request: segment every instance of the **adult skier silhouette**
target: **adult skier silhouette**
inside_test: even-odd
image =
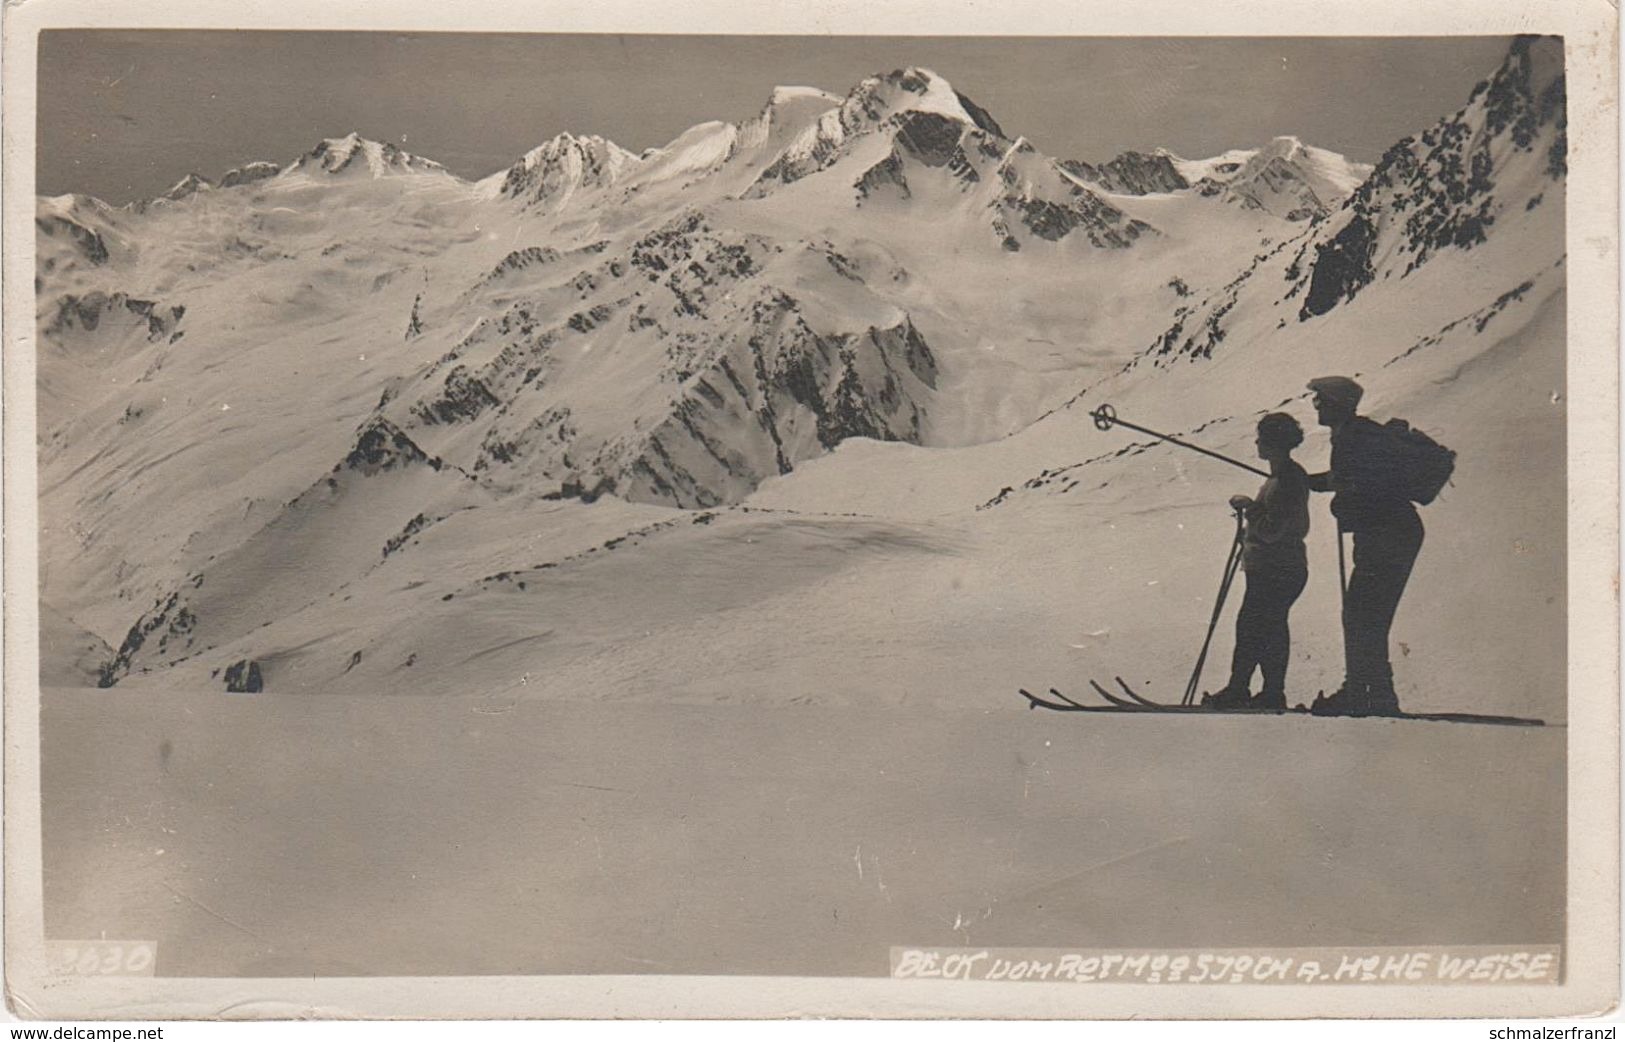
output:
[[[1423,524],[1404,487],[1383,426],[1357,413],[1364,389],[1351,378],[1329,375],[1309,382],[1319,423],[1331,430],[1331,463],[1329,471],[1307,476],[1313,491],[1333,492],[1332,511],[1338,522],[1340,544],[1343,531],[1353,534],[1353,570],[1345,590],[1342,618],[1345,650],[1345,679],[1339,691],[1318,697],[1310,710],[1319,715],[1395,715],[1400,712],[1389,655],[1389,636],[1393,620],[1424,538]]]

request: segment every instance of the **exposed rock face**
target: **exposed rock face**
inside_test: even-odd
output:
[[[1308,321],[1352,300],[1367,287],[1384,278],[1404,279],[1445,250],[1471,250],[1489,240],[1497,221],[1539,207],[1547,187],[1564,178],[1566,126],[1561,40],[1547,37],[1521,37],[1495,74],[1476,88],[1467,106],[1420,134],[1398,142],[1334,212],[1318,213],[1319,195],[1309,188],[1302,162],[1281,166],[1299,150],[1294,139],[1277,139],[1275,154],[1251,156],[1229,181],[1203,180],[1194,190],[1234,196],[1243,189],[1256,193],[1273,185],[1275,206],[1302,197],[1306,210],[1282,215],[1310,221],[1304,233],[1252,258],[1231,282],[1192,304],[1181,304],[1167,330],[1146,349],[1147,357],[1164,360],[1210,357],[1225,338],[1231,315],[1243,291],[1262,294],[1257,277],[1270,270],[1270,283],[1284,275],[1285,288],[1267,290],[1283,312],[1278,322]]]
[[[1374,278],[1372,258],[1376,237],[1375,229],[1367,214],[1354,214],[1339,232],[1326,242],[1317,245],[1313,273],[1302,308],[1301,317],[1324,314],[1341,301],[1350,299]]]
[[[903,170],[903,159],[894,151],[879,163],[869,169],[854,185],[860,199],[866,199],[888,186],[895,188],[905,199],[911,194]]]
[[[1098,185],[1107,191],[1121,194],[1142,195],[1179,191],[1192,187],[1175,166],[1171,158],[1166,154],[1128,151],[1099,167],[1081,161],[1071,160],[1062,161],[1063,168],[1074,175]]]
[[[373,141],[353,132],[343,138],[325,139],[291,165],[289,171],[322,176],[371,179],[407,174],[445,173],[441,164],[406,152],[392,144]]]
[[[500,186],[500,194],[532,206],[549,209],[560,207],[579,191],[606,187],[615,183],[639,163],[639,158],[613,142],[591,135],[578,137],[566,132],[529,152],[507,171]]]
[[[1344,223],[1317,245],[1300,319],[1308,319],[1352,298],[1375,277],[1374,259],[1382,248],[1391,244],[1397,259],[1405,261],[1401,277],[1415,270],[1444,248],[1469,250],[1483,242],[1500,213],[1529,206],[1527,198],[1508,198],[1497,192],[1497,168],[1506,169],[1508,161],[1497,162],[1497,152],[1527,153],[1553,181],[1562,177],[1566,166],[1566,113],[1561,40],[1523,36],[1493,77],[1477,86],[1467,107],[1414,138],[1405,138],[1387,152],[1369,179],[1357,190],[1338,216]]]
[[[1126,248],[1142,235],[1155,231],[1149,225],[1131,218],[1096,194],[1068,179],[1058,179],[1054,186],[1042,184],[1008,161],[1000,166],[1000,178],[1005,188],[994,222],[995,229],[1005,239],[1007,248],[1018,249],[1020,245],[1008,234],[1013,220],[1042,240],[1059,241],[1077,230],[1096,248],[1117,249]]]
[[[983,110],[930,71],[912,67],[865,79],[834,109],[824,114],[764,170],[750,194],[760,197],[776,185],[789,184],[827,168],[845,154],[850,141],[874,132],[892,134],[901,146],[922,157],[928,165],[941,165],[948,161],[966,130],[999,139],[1005,138],[998,124]]]
[[[197,619],[189,606],[182,602],[182,592],[176,591],[159,600],[132,625],[113,659],[102,667],[98,682],[98,687],[109,688],[129,672],[137,656],[145,649],[148,655],[163,656],[191,650]]]
[[[936,356],[906,313],[892,309],[894,321],[853,332],[810,317],[802,301],[777,283],[774,266],[812,264],[826,276],[832,268],[860,294],[870,291],[864,266],[824,245],[786,243],[716,229],[704,212],[678,214],[564,283],[511,301],[502,315],[480,324],[401,397],[380,403],[385,442],[397,432],[445,452],[449,461],[496,488],[559,487],[690,508],[738,502],[762,482],[853,437],[919,442],[926,439],[939,374]],[[652,393],[611,395],[626,412],[607,414],[602,404],[583,413],[579,393],[600,404],[604,394],[576,390],[594,383],[592,345],[624,340],[641,345],[624,356],[644,367],[632,385],[648,384]],[[550,257],[520,252],[498,266],[508,272]],[[872,275],[891,281],[889,269]]]
[[[44,214],[36,217],[36,231],[40,244],[38,264],[40,275],[50,275],[63,265],[63,258],[53,255],[53,251],[47,248],[47,243],[54,241],[67,243],[69,256],[94,266],[105,265],[109,259],[108,247],[100,233],[66,216]]]
[[[1246,208],[1266,210],[1292,221],[1305,221],[1324,216],[1330,209],[1329,201],[1323,200],[1294,164],[1283,156],[1271,156],[1251,166],[1246,175],[1228,183],[1222,193]]]
[[[926,342],[906,318],[899,326],[853,335],[821,335],[805,322],[794,299],[780,293],[755,305],[752,334],[713,362],[709,369],[691,382],[692,391],[676,403],[669,418],[653,431],[638,452],[612,475],[617,491],[624,496],[690,507],[709,507],[737,501],[768,477],[792,470],[795,464],[823,453],[851,436],[919,443],[937,380],[936,362]]]
[[[257,661],[247,660],[239,660],[226,668],[224,677],[226,686],[225,690],[229,693],[257,693],[262,691],[264,687],[261,667]]]
[[[442,393],[432,399],[414,405],[412,412],[417,419],[428,424],[451,424],[471,421],[487,409],[499,406],[500,402],[484,383],[464,366],[455,366],[448,372],[442,385]]]
[[[510,252],[485,278],[487,284],[535,265],[544,265],[558,261],[562,255],[556,250],[548,247],[532,246]]]
[[[963,155],[960,145],[965,128],[963,123],[941,113],[916,111],[908,113],[898,120],[895,140],[915,159],[927,166],[940,167]]]
[[[94,332],[111,316],[127,313],[146,323],[148,341],[156,342],[172,335],[185,315],[185,305],[164,306],[154,301],[131,298],[120,292],[108,294],[97,291],[81,296],[67,294],[57,299],[53,317],[45,323],[44,330],[47,335],[58,336],[76,330]]]
[[[355,446],[343,460],[333,468],[335,473],[345,468],[367,475],[371,475],[414,464],[424,464],[437,471],[444,465],[442,460],[428,455],[406,434],[388,420],[381,418],[374,418],[366,423],[358,433]]]

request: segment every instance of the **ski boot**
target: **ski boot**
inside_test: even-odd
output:
[[[1367,688],[1366,711],[1364,715],[1379,716],[1397,716],[1401,714],[1396,692],[1390,680],[1371,683]]]
[[[1253,710],[1264,712],[1283,713],[1287,711],[1287,702],[1284,691],[1272,691],[1266,690],[1255,696],[1249,701],[1248,708]]]
[[[1396,694],[1390,682],[1381,682],[1374,684],[1347,682],[1341,689],[1329,696],[1323,694],[1317,697],[1310,710],[1313,715],[1366,717],[1371,716],[1399,716],[1400,712]]]
[[[1253,700],[1250,691],[1245,687],[1229,685],[1217,692],[1203,694],[1201,704],[1204,709],[1224,711],[1250,708]]]
[[[1364,716],[1365,685],[1346,681],[1343,686],[1331,695],[1327,695],[1323,692],[1318,694],[1310,708],[1311,714],[1321,716]]]

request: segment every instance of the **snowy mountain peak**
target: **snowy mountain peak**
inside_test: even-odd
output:
[[[266,161],[255,161],[225,172],[220,179],[217,187],[228,188],[251,183],[273,177],[281,172],[280,165]]]
[[[841,104],[842,121],[850,130],[877,123],[888,117],[911,111],[934,113],[973,125],[998,137],[1005,137],[1004,132],[988,113],[955,89],[947,80],[931,70],[916,66],[910,66],[882,75],[869,77],[859,83]]]
[[[373,141],[353,131],[344,137],[326,139],[293,163],[285,173],[318,174],[358,179],[374,179],[401,174],[445,172],[440,164],[406,152],[392,144]]]
[[[737,149],[757,148],[776,138],[783,142],[841,104],[842,97],[817,88],[800,86],[776,86],[757,116],[738,125]]]
[[[1256,195],[1261,191],[1274,191],[1284,184],[1295,182],[1307,189],[1308,195],[1301,191],[1296,193],[1301,201],[1322,212],[1329,211],[1342,203],[1372,171],[1372,165],[1353,162],[1340,154],[1306,145],[1293,135],[1274,138],[1244,164],[1242,169],[1230,182],[1233,191]]]
[[[841,98],[837,95],[816,87],[779,85],[773,88],[768,101],[768,107],[775,108],[807,101],[825,102],[832,106],[839,103]]]
[[[1155,154],[1201,195],[1220,198],[1248,209],[1263,210],[1294,221],[1319,217],[1340,206],[1371,172],[1371,165],[1351,161],[1341,154],[1307,145],[1294,135],[1282,135],[1255,149],[1234,149],[1206,159],[1188,160],[1162,148]]]
[[[863,79],[836,107],[826,111],[797,135],[764,172],[752,190],[759,194],[769,190],[773,184],[787,184],[824,169],[845,155],[851,142],[879,132],[908,137],[923,129],[930,138],[929,150],[941,150],[948,135],[957,138],[968,131],[1003,141],[1006,135],[991,115],[953,88],[946,79],[929,69],[911,66]]]
[[[162,198],[172,200],[179,200],[190,196],[201,190],[205,190],[215,186],[205,177],[196,173],[189,173],[163,194]]]
[[[492,194],[554,209],[562,204],[579,189],[603,187],[615,183],[641,162],[641,158],[611,141],[595,135],[578,136],[564,131],[528,152],[508,170],[481,183]],[[658,150],[651,150],[646,156],[657,154]]]
[[[733,154],[740,137],[740,129],[733,124],[719,121],[708,121],[689,128],[664,147],[647,151],[639,158],[644,166],[651,166],[658,163],[664,176],[669,177],[700,173],[713,169],[725,161]]]

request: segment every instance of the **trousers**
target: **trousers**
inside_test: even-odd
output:
[[[1301,564],[1291,564],[1247,571],[1245,593],[1237,618],[1235,648],[1233,652],[1229,685],[1232,690],[1248,690],[1255,669],[1262,671],[1264,693],[1284,693],[1290,650],[1289,614],[1292,606],[1304,590],[1307,580],[1307,568]]]
[[[1353,571],[1349,580],[1343,613],[1346,675],[1347,685],[1392,686],[1393,676],[1389,652],[1389,638],[1395,614],[1423,542],[1424,528],[1414,509],[1378,526],[1361,529],[1353,534]]]

